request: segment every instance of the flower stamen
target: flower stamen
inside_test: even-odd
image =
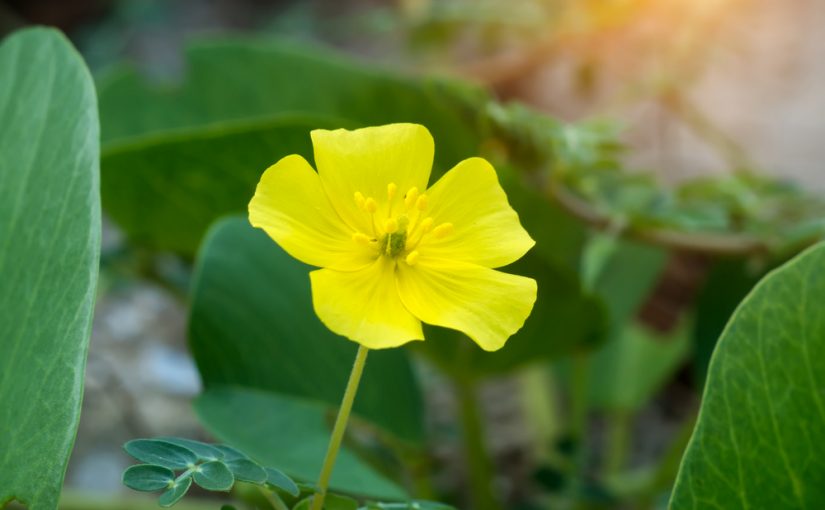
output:
[[[413,187],[409,189],[405,195],[404,202],[406,209],[412,208],[419,196],[419,191],[417,187]]]
[[[406,256],[405,260],[407,264],[411,266],[415,265],[418,260],[420,256],[420,254],[417,250],[413,250]]]
[[[433,231],[433,235],[437,238],[443,238],[452,234],[454,228],[452,223],[446,222],[448,223],[443,223],[437,226]]]
[[[358,232],[357,232],[352,235],[352,240],[362,245],[367,246],[371,243],[372,239],[368,236],[362,233]]]
[[[416,203],[416,208],[420,211],[422,211],[426,209],[428,204],[428,200],[427,195],[423,194],[417,198]]]

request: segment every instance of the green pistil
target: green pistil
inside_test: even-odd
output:
[[[407,236],[406,231],[399,231],[394,233],[388,234],[381,238],[380,243],[380,249],[381,253],[391,258],[395,258],[402,254],[405,249]]]

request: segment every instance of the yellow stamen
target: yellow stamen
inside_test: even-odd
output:
[[[433,223],[433,218],[429,217],[427,217],[422,220],[421,225],[422,232],[425,233],[429,232],[432,227]]]
[[[415,204],[417,199],[419,195],[418,187],[412,187],[406,194],[404,200],[405,205],[407,209],[411,208]]]
[[[394,233],[398,230],[399,226],[398,221],[394,218],[389,218],[385,223],[385,229],[384,227],[385,232],[390,234]]]
[[[363,210],[365,205],[365,199],[364,195],[360,192],[355,192],[354,195],[354,199],[358,208]]]
[[[377,210],[377,206],[378,208],[376,201],[372,198],[371,197],[366,199],[364,203],[364,208],[367,212],[371,213],[375,213]]]
[[[405,259],[407,264],[411,266],[415,265],[418,260],[420,256],[419,252],[416,250],[414,250],[408,254]]]
[[[392,182],[387,185],[387,189],[388,201],[392,201],[398,189],[396,184]]]
[[[352,240],[358,243],[366,246],[370,244],[371,239],[366,235],[362,233],[358,232],[357,232],[352,235]]]
[[[426,209],[428,202],[427,195],[422,195],[420,196],[419,196],[416,202],[416,208],[420,211],[422,211]]]
[[[453,232],[454,228],[452,223],[444,223],[439,225],[433,230],[433,234],[438,238],[442,238],[448,236]]]

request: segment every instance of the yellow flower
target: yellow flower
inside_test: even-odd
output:
[[[435,142],[425,127],[413,124],[394,124],[355,130],[313,130],[311,134],[318,173],[300,155],[287,156],[266,170],[248,207],[251,225],[264,229],[285,251],[307,264],[323,268],[310,272],[314,310],[328,329],[370,348],[388,348],[424,338],[421,322],[461,330],[487,351],[497,350],[523,325],[536,299],[536,281],[491,269],[515,262],[535,244],[508,203],[492,166],[482,158],[463,160],[428,189]]]

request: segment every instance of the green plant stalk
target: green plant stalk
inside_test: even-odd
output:
[[[318,481],[318,493],[313,497],[311,510],[321,510],[323,505],[333,468],[340,448],[363,371],[369,349],[363,346],[359,346],[353,366],[334,425],[331,438]]]
[[[486,448],[480,410],[473,380],[462,373],[453,378],[456,390],[456,396],[458,401],[463,435],[466,464],[469,473],[471,494],[476,510],[498,510],[501,506],[493,490],[493,472],[492,463]]]
[[[587,448],[588,415],[589,409],[589,392],[591,365],[591,357],[589,353],[581,353],[572,356],[571,377],[571,434],[576,447],[571,466],[568,494],[573,502],[573,508],[582,508],[578,500],[581,493],[588,455]]]
[[[604,473],[608,476],[618,475],[624,467],[630,442],[633,422],[633,416],[631,411],[624,409],[616,409],[610,413],[608,424],[607,452],[606,453],[604,467]]]
[[[259,487],[260,492],[271,506],[273,510],[288,510],[287,506],[281,499],[278,495],[269,490],[262,487]]]

